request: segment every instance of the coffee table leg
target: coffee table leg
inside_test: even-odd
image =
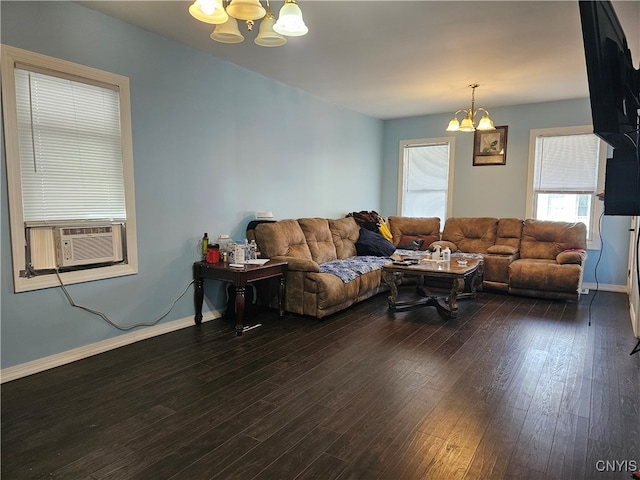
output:
[[[245,304],[245,286],[235,286],[235,302],[236,324],[236,335],[238,336],[242,335],[243,331],[243,319]]]
[[[473,273],[470,283],[471,283],[471,293],[473,294],[473,298],[475,298],[476,290],[482,290],[483,270],[483,263],[479,263],[478,269],[476,269]]]
[[[398,294],[398,290],[397,285],[395,281],[395,276],[394,272],[391,272],[383,270],[382,273],[382,279],[385,284],[390,288],[390,294],[388,298],[389,308],[394,309],[396,304]]]
[[[449,297],[448,303],[449,311],[449,315],[452,317],[456,317],[458,308],[457,305],[457,300],[458,294],[462,292],[464,288],[464,278],[454,278],[453,285]]]

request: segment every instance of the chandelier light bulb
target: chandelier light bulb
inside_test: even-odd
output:
[[[214,0],[203,0],[200,5],[202,12],[206,14],[207,15],[212,15],[216,9],[217,6]]]
[[[221,24],[226,22],[228,18],[227,14],[219,0],[196,0],[189,8],[189,13],[198,20],[210,24]]]
[[[287,36],[301,36],[308,33],[308,28],[304,23],[301,11],[295,0],[286,0],[279,13],[279,17],[273,28],[276,33]]]

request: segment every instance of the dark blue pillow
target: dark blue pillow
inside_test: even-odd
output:
[[[355,245],[357,254],[362,256],[366,255],[388,257],[395,252],[396,248],[391,242],[378,233],[367,229],[361,228],[360,231],[360,236]]]

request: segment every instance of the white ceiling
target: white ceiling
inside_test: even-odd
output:
[[[471,82],[481,85],[476,91],[476,106],[493,107],[586,97],[588,93],[578,1],[498,1],[360,0],[352,1],[298,0],[310,32],[306,36],[289,38],[286,45],[275,48],[260,47],[253,43],[259,21],[251,33],[244,30],[245,42],[233,45],[217,43],[208,37],[214,26],[198,22],[188,14],[189,1],[99,1],[79,2],[86,6],[297,88],[331,103],[378,118],[385,119],[448,112],[469,107]],[[627,36],[636,66],[640,60],[640,1],[614,1],[615,9]],[[274,0],[271,6],[275,13],[282,6],[282,1]]]

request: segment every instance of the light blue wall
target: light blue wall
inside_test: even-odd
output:
[[[381,122],[328,104],[301,92],[70,2],[0,2],[2,43],[129,76],[131,84],[133,134],[139,259],[139,275],[70,286],[70,291],[76,301],[107,313],[116,322],[126,324],[156,319],[191,281],[191,263],[198,258],[198,242],[204,230],[213,236],[224,232],[241,239],[245,226],[257,210],[272,210],[279,219],[307,216],[339,217],[349,211],[374,209],[385,215],[396,214],[398,144],[403,139],[443,136],[448,114]],[[29,293],[13,294],[4,154],[2,147],[0,206],[1,265],[1,367],[5,368],[117,336],[121,333],[98,318],[68,306],[62,292],[55,288]],[[498,123],[509,125],[507,165],[492,167],[471,167],[472,135],[457,134],[453,215],[460,216],[524,216],[529,129],[591,123],[587,100],[578,100],[489,110]],[[605,249],[598,268],[598,281],[608,284],[625,285],[628,218],[604,218]],[[164,322],[193,316],[191,287]],[[206,289],[205,311],[224,307],[220,287],[209,285]],[[585,280],[593,283],[598,252],[590,252]]]
[[[246,225],[258,210],[272,210],[277,218],[295,218],[304,216],[339,217],[350,211],[380,209],[382,122],[323,102],[302,92],[70,2],[1,2],[2,43],[121,74],[130,78],[131,90],[139,265],[138,275],[69,286],[75,301],[106,313],[113,320],[123,325],[156,319],[191,281],[191,264],[198,259],[198,241],[205,230],[211,236],[227,232],[234,238],[243,238]],[[117,336],[121,333],[99,318],[70,307],[59,288],[13,294],[4,153],[2,147],[1,228],[1,303],[2,369]],[[193,316],[193,291],[191,287],[164,322]],[[206,286],[205,311],[225,306],[219,286]]]
[[[591,124],[589,99],[572,100],[497,108],[487,107],[497,125],[508,125],[506,166],[472,166],[473,135],[468,133],[451,133],[444,130],[450,119],[450,114],[415,117],[386,121],[384,127],[383,158],[382,214],[386,216],[397,214],[397,198],[399,145],[402,140],[425,138],[455,137],[453,209],[450,216],[465,217],[489,216],[525,218],[530,130],[543,128],[585,125]],[[602,231],[604,248],[599,263],[600,251],[590,250],[585,270],[584,282],[620,286],[626,286],[630,217],[607,217],[602,219]]]

